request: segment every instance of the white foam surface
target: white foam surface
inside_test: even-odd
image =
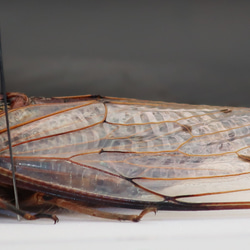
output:
[[[201,249],[239,249],[249,249],[250,241],[250,211],[244,210],[239,211],[215,211],[193,212],[158,212],[156,216],[152,214],[147,215],[141,222],[137,223],[113,221],[95,218],[83,215],[59,215],[60,219],[59,223],[55,225],[49,220],[25,221],[16,221],[15,219],[1,218],[0,223],[0,241],[1,249],[16,249],[20,250],[39,249],[117,249]]]

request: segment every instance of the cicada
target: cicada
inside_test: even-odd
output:
[[[13,211],[28,219],[34,219],[46,217],[57,220],[57,216],[44,213],[30,214],[20,209],[53,206],[99,217],[112,219],[138,221],[148,212],[160,210],[198,210],[241,209],[250,208],[250,108],[241,108],[191,105],[87,95],[81,96],[46,98],[29,97],[19,93],[9,93],[7,97],[9,102],[8,110],[14,163],[16,170],[16,180],[21,208],[17,210],[11,202],[10,191],[12,186],[10,160],[4,111],[0,115],[0,188],[1,192],[0,207]],[[99,207],[116,207],[142,210],[139,215],[121,214],[100,210]]]

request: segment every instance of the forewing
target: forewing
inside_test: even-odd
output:
[[[90,100],[77,100],[67,103],[53,103],[33,104],[10,112],[11,133],[13,142],[13,152],[18,173],[31,178],[79,192],[83,194],[127,200],[161,202],[167,197],[176,197],[180,200],[195,202],[249,201],[250,179],[250,164],[248,160],[250,141],[249,133],[250,127],[250,110],[246,108],[226,108],[207,106],[198,106],[109,98]],[[0,120],[1,130],[1,159],[3,167],[9,168],[8,160],[7,139],[2,116]]]

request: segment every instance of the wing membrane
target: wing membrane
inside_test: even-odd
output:
[[[51,104],[37,99],[32,99],[32,105],[11,111],[11,132],[13,139],[13,152],[18,173],[33,179],[51,183],[89,195],[93,194],[98,197],[113,197],[120,199],[161,202],[168,197],[173,197],[190,202],[250,201],[250,163],[249,159],[250,151],[250,108],[232,108],[188,105],[110,98],[96,98],[76,97],[60,99],[57,104],[55,98]],[[4,117],[0,116],[1,133],[0,137],[1,143],[0,152],[2,160],[1,167],[9,168],[7,152],[7,138],[3,123]],[[62,104],[62,99],[68,102]]]

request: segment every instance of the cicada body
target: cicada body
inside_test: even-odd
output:
[[[118,207],[142,209],[142,217],[147,211],[164,210],[193,210],[250,208],[250,109],[191,105],[96,96],[87,95],[83,96],[48,98],[29,98],[22,94],[10,93],[9,120],[11,130],[12,148],[18,189],[30,194],[30,198],[20,196],[20,203],[34,205],[49,204],[70,209],[105,218],[137,220],[141,218],[100,212],[92,207],[114,206]],[[0,181],[3,190],[11,186],[11,171],[4,112],[1,113],[0,120]]]

